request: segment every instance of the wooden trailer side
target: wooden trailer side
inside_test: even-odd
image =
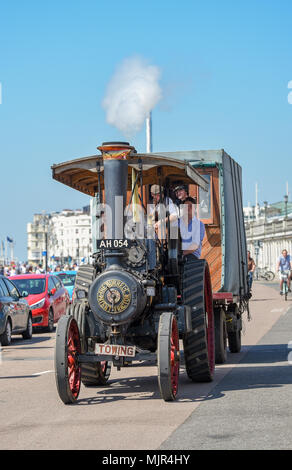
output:
[[[210,269],[212,289],[213,293],[217,292],[220,290],[222,283],[222,240],[220,224],[220,201],[219,178],[219,172],[217,167],[211,168],[202,168],[196,167],[196,169],[200,174],[210,176],[210,196],[211,200],[210,203],[211,211],[210,216],[206,219],[202,218],[198,212],[198,216],[205,226],[205,234],[202,245],[201,258],[207,261]],[[195,185],[190,188],[190,195],[197,198],[198,205],[201,203],[199,190]]]

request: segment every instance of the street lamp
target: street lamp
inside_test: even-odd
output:
[[[288,195],[284,195],[285,211],[285,220],[287,220],[287,216],[288,214],[287,210],[288,200]]]
[[[267,216],[267,212],[268,202],[266,201],[264,201],[264,217],[266,222]]]

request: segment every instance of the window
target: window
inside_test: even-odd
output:
[[[209,183],[207,192],[200,188],[198,190],[198,217],[206,224],[214,224],[213,206],[212,177],[212,173],[200,173],[204,178]]]
[[[3,291],[3,295],[5,296],[9,296],[9,292],[7,287],[6,284],[5,284],[3,279],[0,279],[0,285]]]
[[[4,293],[1,286],[1,279],[0,281],[0,297],[4,297]]]
[[[62,286],[62,284],[59,279],[55,276],[52,277],[52,278],[55,284],[55,286],[57,290],[61,288]]]
[[[11,297],[18,298],[19,298],[19,293],[16,287],[8,279],[4,279],[4,281],[7,286]]]
[[[53,281],[52,277],[49,277],[48,282],[48,292],[49,292],[56,287],[55,286],[55,285]]]
[[[43,293],[45,290],[45,278],[37,278],[33,279],[16,279],[13,281],[16,285],[19,291],[21,292],[26,291],[30,294],[34,295]]]

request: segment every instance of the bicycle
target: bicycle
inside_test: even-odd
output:
[[[280,272],[280,279],[284,281],[283,282],[281,294],[284,295],[284,298],[286,302],[287,300],[289,288],[288,290],[288,278],[290,275],[290,271],[288,270],[284,270]]]
[[[275,274],[266,267],[264,268],[256,268],[256,280],[263,279],[267,281],[273,281],[275,277]]]

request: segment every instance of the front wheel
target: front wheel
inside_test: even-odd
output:
[[[179,337],[177,321],[175,315],[170,312],[164,312],[160,317],[158,335],[158,346],[157,350],[158,370],[158,381],[161,397],[166,401],[172,401],[176,398],[178,389],[179,369]]]
[[[271,271],[267,271],[265,274],[265,279],[268,281],[273,281],[275,277],[275,274]]]
[[[3,346],[8,346],[11,344],[11,340],[12,330],[11,321],[8,319],[6,323],[5,329],[1,336],[0,337],[0,344]]]
[[[55,356],[55,374],[57,389],[61,400],[66,404],[74,403],[77,399],[80,391],[81,381],[81,368],[78,362],[78,356],[81,352],[81,345],[78,327],[76,320],[71,316],[65,316],[61,317],[58,323],[56,335]]]

